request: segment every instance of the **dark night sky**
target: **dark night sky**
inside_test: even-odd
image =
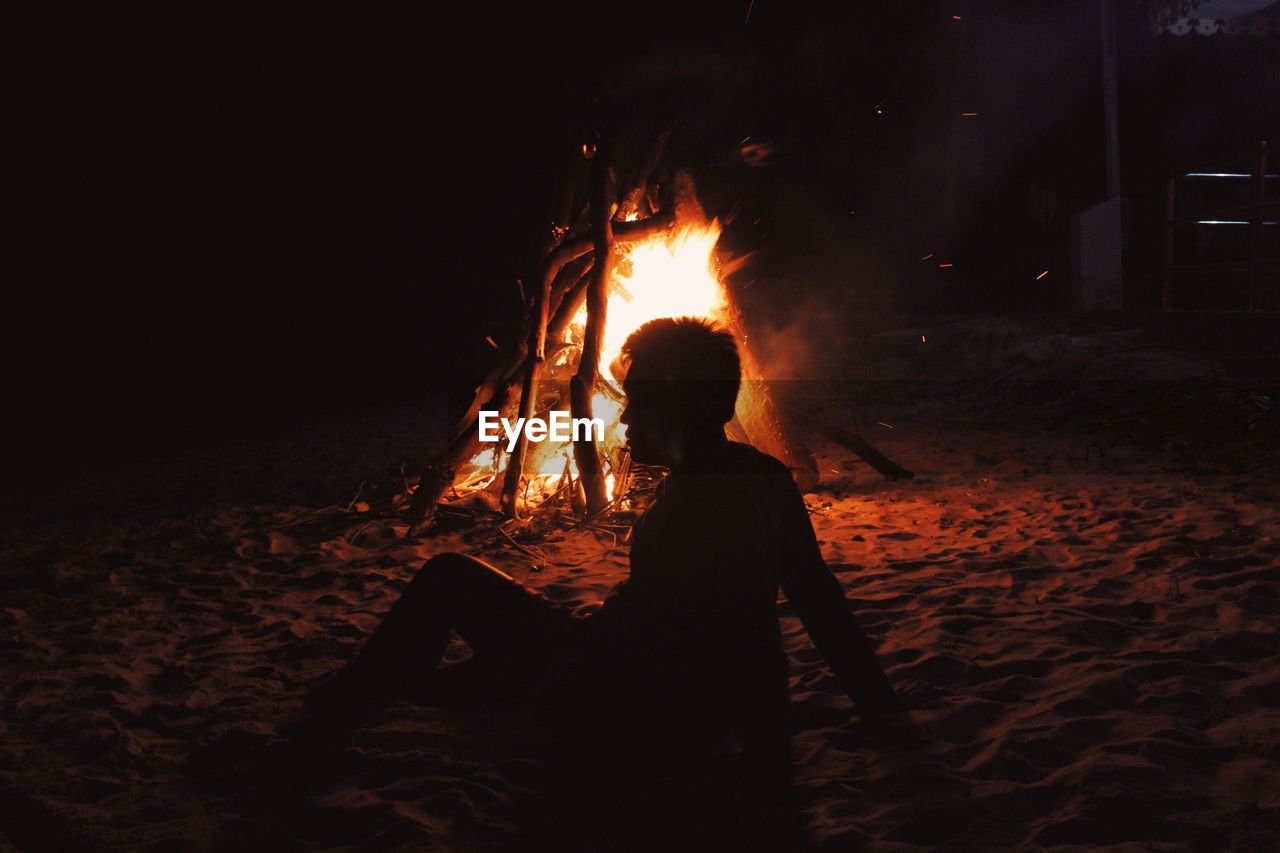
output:
[[[626,5],[626,16],[607,19],[599,4],[532,5],[513,15],[488,5],[393,19],[353,13],[331,18],[191,17],[89,20],[75,42],[51,35],[31,79],[35,197],[30,208],[40,260],[8,312],[12,417],[19,429],[5,475],[45,477],[89,461],[157,452],[287,417],[412,396],[445,379],[475,380],[490,350],[482,338],[509,333],[518,308],[515,278],[526,274],[549,204],[557,145],[603,80],[633,100],[682,76],[697,81],[689,125],[774,140],[779,154],[769,168],[743,173],[733,192],[744,211],[726,237],[737,248],[758,248],[759,311],[834,292],[840,310],[1060,308],[1064,291],[1005,286],[1002,277],[1025,278],[1000,249],[1025,225],[1011,222],[1032,183],[1056,192],[1063,217],[1100,199],[1096,24],[1092,4],[931,2],[806,11],[758,0],[745,27],[746,3]],[[1127,191],[1140,195],[1182,161],[1247,147],[1264,129],[1254,102],[1275,88],[1274,41],[1151,39],[1131,9],[1124,34]],[[975,273],[945,297],[917,264],[948,155],[965,173],[957,219]],[[943,144],[960,102],[975,104],[987,123],[961,128],[953,156]],[[962,37],[951,14],[965,8]],[[1056,231],[1041,236],[1051,257]]]

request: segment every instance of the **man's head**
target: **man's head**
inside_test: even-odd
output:
[[[623,386],[628,402],[621,421],[629,427],[627,435],[633,458],[642,463],[679,467],[709,443],[724,440],[724,424],[733,417],[741,373],[739,356],[732,335],[698,318],[656,319],[638,328],[625,342],[622,355],[628,366]]]

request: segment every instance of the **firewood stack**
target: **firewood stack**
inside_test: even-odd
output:
[[[601,382],[601,346],[619,246],[668,234],[685,224],[706,222],[691,171],[666,161],[673,126],[667,124],[638,145],[636,134],[603,134],[597,144],[577,147],[567,169],[542,255],[528,291],[519,336],[502,348],[445,449],[417,467],[422,472],[410,502],[409,519],[414,525],[430,519],[462,468],[486,448],[479,439],[478,420],[481,411],[497,411],[507,418],[528,418],[539,410],[538,397],[553,360],[557,380],[572,368],[567,394],[572,418],[592,418],[592,398],[599,389],[614,393],[611,385]],[[796,474],[802,489],[817,485],[817,466],[805,446],[788,433],[764,384],[755,358],[746,344],[746,329],[730,294],[727,326],[739,343],[744,369],[743,391],[731,432],[784,461]],[[610,507],[599,448],[590,440],[578,440],[572,450],[578,473],[574,486],[577,514],[595,517]],[[508,458],[501,485],[500,509],[505,516],[514,519],[530,450],[522,433]],[[566,330],[585,302],[587,319],[580,346],[566,342]],[[615,459],[610,468],[616,479],[626,464]],[[575,191],[586,171],[586,192]],[[616,492],[625,492],[625,481],[616,480]]]

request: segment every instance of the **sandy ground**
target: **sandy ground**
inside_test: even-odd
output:
[[[860,722],[784,604],[780,611],[792,664],[794,788],[814,850],[1014,849],[1269,850],[1280,833],[1280,643],[1274,627],[1280,606],[1277,417],[1264,383],[1228,381],[1210,363],[1153,351],[1126,337],[938,325],[927,329],[941,354],[904,351],[915,329],[862,339],[861,359],[839,387],[794,388],[822,418],[846,425],[853,410],[866,435],[918,476],[888,484],[841,448],[814,442],[827,483],[806,498],[827,559],[845,586],[910,712],[892,731]],[[253,754],[295,709],[308,685],[350,657],[425,558],[447,549],[476,553],[556,599],[576,606],[598,601],[626,572],[626,548],[602,533],[580,530],[527,544],[538,560],[481,526],[417,539],[377,503],[365,514],[345,509],[361,479],[382,475],[428,415],[411,407],[104,472],[46,495],[27,495],[0,552],[0,848],[179,851],[212,849],[497,850],[516,837],[548,778],[546,741],[519,710],[500,706],[443,709],[402,702],[377,715],[337,760],[292,781],[256,773],[241,757]],[[716,764],[669,778],[624,830],[636,849],[668,849],[682,828],[654,824],[664,798],[679,798],[686,825],[717,811]],[[887,364],[917,365],[893,378]],[[290,470],[298,488],[279,485]]]

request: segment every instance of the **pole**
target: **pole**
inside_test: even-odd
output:
[[[1101,26],[1103,96],[1104,103],[1105,175],[1105,198],[1110,199],[1120,194],[1120,168],[1119,159],[1117,57],[1115,13],[1112,0],[1100,0]]]
[[[1267,166],[1267,143],[1263,141],[1256,146],[1251,183],[1251,206],[1249,217],[1248,299],[1248,310],[1253,311],[1257,310],[1259,283],[1259,272],[1262,247],[1261,236],[1263,221],[1263,205],[1265,189],[1265,178]]]

